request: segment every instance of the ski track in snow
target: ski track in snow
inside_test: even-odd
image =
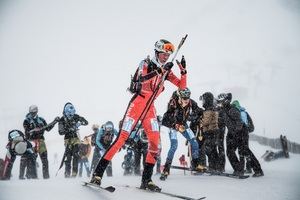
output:
[[[300,195],[298,188],[300,183],[300,175],[299,171],[300,159],[300,155],[291,154],[291,158],[278,160],[269,163],[265,162],[260,159],[265,176],[260,178],[250,178],[243,180],[234,179],[230,178],[204,175],[200,176],[193,176],[187,171],[185,176],[181,170],[171,170],[171,174],[165,182],[159,180],[159,175],[153,175],[153,181],[163,188],[163,191],[184,195],[194,198],[199,198],[204,196],[208,199],[216,200],[220,199],[224,200],[243,199],[248,200],[253,199],[276,200],[295,200],[299,199]],[[13,177],[11,181],[0,181],[0,200],[17,200],[15,199],[30,200],[38,199],[47,200],[63,200],[67,199],[80,200],[88,198],[90,200],[114,200],[123,199],[140,200],[140,199],[147,200],[176,199],[160,194],[141,191],[133,188],[140,185],[141,177],[131,176],[123,176],[120,164],[122,160],[117,158],[113,161],[114,177],[104,177],[102,185],[107,186],[112,185],[116,187],[116,191],[113,194],[105,191],[100,191],[87,187],[82,186],[82,181],[90,180],[87,178],[83,178],[67,179],[63,178],[64,168],[60,171],[58,177],[54,177],[56,166],[50,166],[52,177],[48,180],[17,180],[19,162],[15,163],[13,171]],[[255,142],[251,142],[251,149],[255,149],[255,153],[257,157],[263,154],[265,150],[270,149]],[[232,172],[231,167],[227,161],[226,167],[226,171]],[[123,153],[116,156],[122,158]],[[133,187],[127,188],[123,186],[129,185]],[[41,170],[39,167],[39,174]]]

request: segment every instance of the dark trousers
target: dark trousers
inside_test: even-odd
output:
[[[241,149],[242,145],[242,138],[240,135],[236,134],[228,133],[226,137],[226,143],[227,147],[226,152],[228,158],[231,165],[234,170],[234,171],[239,172],[243,172],[244,170],[244,169],[240,163],[240,161],[235,152],[236,152],[237,149]]]
[[[240,160],[240,164],[242,169],[246,168],[245,167],[245,159],[246,159],[249,166],[248,167],[253,169],[254,172],[258,172],[262,171],[261,167],[259,162],[251,150],[250,151],[249,144],[249,136],[248,132],[244,130],[241,134],[242,136],[241,142],[242,140],[241,148],[239,148]]]
[[[216,146],[216,141],[217,131],[209,131],[204,133],[205,141],[205,150],[206,154],[208,157],[208,165],[210,170],[217,170],[218,168],[218,154]]]
[[[224,139],[225,131],[225,127],[224,129],[220,129],[218,134],[217,136],[217,140],[216,145],[217,143],[217,149],[219,158],[218,159],[218,166],[220,171],[225,171],[225,164],[226,160],[225,156]]]
[[[78,168],[79,152],[79,144],[72,144],[74,145],[69,145],[66,150],[66,154],[65,171],[65,177],[70,177],[71,173],[71,167],[72,169],[72,177],[76,177],[78,172]],[[72,168],[71,166],[72,164]]]

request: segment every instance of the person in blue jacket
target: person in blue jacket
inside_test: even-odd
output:
[[[100,158],[104,155],[106,151],[110,146],[112,143],[114,139],[114,136],[118,136],[118,132],[114,127],[114,126],[113,122],[109,121],[106,122],[106,123],[102,125],[102,126],[99,130],[96,137],[96,145],[100,152]],[[106,170],[107,177],[108,176],[112,176],[112,163],[111,160]]]

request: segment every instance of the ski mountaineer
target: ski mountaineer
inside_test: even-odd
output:
[[[141,119],[143,127],[146,133],[149,142],[147,154],[140,187],[142,189],[146,189],[154,191],[161,191],[161,188],[154,184],[151,178],[153,173],[153,169],[157,158],[160,135],[156,112],[154,105],[154,99],[156,99],[164,89],[163,78],[171,82],[179,88],[183,90],[186,86],[186,70],[178,61],[178,65],[181,72],[181,77],[180,79],[175,76],[171,69],[173,66],[173,62],[167,62],[170,56],[175,50],[174,45],[165,39],[161,39],[155,43],[155,55],[152,59],[148,58],[143,60],[139,65],[137,72],[138,81],[137,84],[137,89],[134,95],[130,101],[123,120],[122,128],[120,129],[120,133],[118,137],[106,152],[99,162],[94,172],[91,182],[92,183],[100,185],[103,174],[111,159],[116,153],[122,147],[139,120]]]
[[[59,120],[61,118],[57,117],[50,123],[48,125],[44,118],[40,117],[38,114],[38,107],[35,105],[31,105],[29,108],[29,112],[26,116],[25,121],[24,119],[23,125],[25,132],[25,136],[33,145],[33,149],[35,154],[39,155],[42,163],[42,168],[43,176],[44,180],[49,178],[49,171],[48,156],[46,144],[44,135],[45,131],[49,132],[55,125]],[[24,175],[26,166],[27,166],[26,162],[26,157],[25,155],[21,157],[19,179],[24,179]]]
[[[202,114],[202,110],[198,106],[196,102],[190,98],[191,92],[188,88],[183,88],[185,89],[180,89],[174,92],[168,104],[168,108],[166,112],[163,117],[162,124],[170,129],[169,136],[171,144],[164,167],[163,171],[160,178],[161,180],[165,180],[170,173],[170,168],[176,151],[178,146],[177,133],[181,133],[187,140],[191,145],[192,169],[198,171],[202,172],[206,170],[206,168],[200,164],[199,151],[199,145],[196,139],[195,135],[188,125],[187,122],[193,119],[197,119]],[[185,65],[184,56],[181,61],[181,65]]]
[[[9,180],[11,177],[11,173],[13,166],[15,160],[18,155],[25,157],[26,161],[27,173],[27,178],[33,179],[37,179],[36,161],[36,157],[32,147],[32,144],[26,139],[24,133],[19,130],[10,130],[8,134],[8,143],[6,147],[7,149],[7,153],[4,162],[3,167],[2,174],[0,174],[0,179],[5,180]]]
[[[88,121],[83,117],[77,114],[76,113],[75,107],[69,102],[65,104],[63,111],[63,116],[60,118],[58,126],[58,131],[60,135],[64,135],[64,139],[65,151],[64,155],[63,160],[66,159],[65,162],[65,178],[74,177],[76,177],[78,172],[79,148],[80,140],[77,134],[78,130],[81,125],[85,126],[88,125]],[[71,162],[72,164],[72,173],[71,170]]]
[[[93,124],[92,128],[93,132],[93,133],[88,136],[84,136],[87,137],[91,137],[91,143],[92,147],[94,147],[93,155],[90,169],[91,171],[92,172],[96,166],[101,157],[100,153],[100,149],[97,147],[96,142],[96,137],[99,130],[99,125],[97,124]]]
[[[114,125],[112,121],[107,121],[106,123],[102,125],[97,134],[96,137],[95,144],[96,142],[97,149],[99,149],[99,154],[100,156],[98,160],[97,159],[97,163],[100,159],[105,153],[105,152],[109,147],[112,143],[116,135],[117,138],[118,133],[117,129],[114,128]],[[106,172],[107,176],[113,176],[112,171],[112,163],[111,161],[107,167]]]

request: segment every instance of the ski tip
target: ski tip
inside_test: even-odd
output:
[[[207,197],[202,197],[198,199],[196,200],[202,200],[206,198]]]
[[[107,186],[109,187],[105,187],[104,189],[110,192],[114,192],[116,188],[112,186]]]

